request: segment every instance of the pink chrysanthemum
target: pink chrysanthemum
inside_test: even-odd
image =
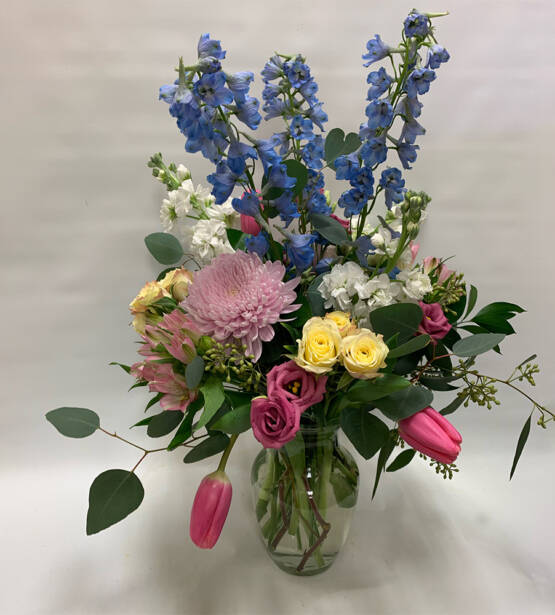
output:
[[[257,361],[262,353],[262,342],[268,342],[275,336],[272,325],[282,320],[281,315],[295,311],[299,306],[292,303],[297,296],[293,290],[298,283],[298,278],[283,283],[285,268],[281,262],[262,262],[256,254],[249,254],[239,251],[233,254],[224,254],[215,258],[210,265],[195,273],[189,292],[182,304],[192,321],[201,332],[223,343],[238,340],[247,347],[247,354],[252,354]]]

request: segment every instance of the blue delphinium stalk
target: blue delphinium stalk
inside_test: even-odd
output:
[[[314,257],[314,251],[313,244],[317,238],[316,234],[309,233],[307,234],[292,234],[285,243],[286,252],[290,262],[296,268],[299,273],[309,268],[312,264]]]
[[[396,168],[388,168],[382,172],[380,180],[380,186],[384,189],[386,206],[389,208],[395,203],[399,203],[404,200],[405,188],[404,190],[405,183],[400,170]]]
[[[253,235],[247,235],[245,239],[245,244],[247,252],[254,253],[261,257],[261,258],[265,256],[268,251],[270,246],[267,233],[262,231],[255,236]]]
[[[379,35],[376,34],[374,37],[367,42],[367,48],[368,52],[362,55],[362,58],[368,61],[363,65],[366,67],[370,66],[371,64],[384,58],[390,53],[391,49],[389,46],[383,43]]]
[[[404,33],[407,38],[416,37],[424,38],[430,32],[430,22],[427,16],[422,14],[417,11],[413,10],[406,18],[404,22]]]

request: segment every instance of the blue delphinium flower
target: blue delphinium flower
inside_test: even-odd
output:
[[[263,106],[263,110],[266,114],[264,118],[267,121],[276,117],[279,117],[285,114],[287,107],[286,103],[282,100],[276,97],[276,98],[267,99]]]
[[[426,131],[425,128],[420,125],[414,118],[409,118],[403,125],[399,139],[401,141],[405,141],[412,144],[415,142],[417,136],[425,135]]]
[[[367,60],[364,64],[365,68],[369,66],[374,62],[378,61],[385,57],[389,54],[391,48],[387,45],[383,43],[379,35],[376,34],[373,38],[368,41],[366,46],[367,46],[368,53],[362,55],[362,59]]]
[[[392,204],[401,202],[404,198],[405,188],[404,190],[405,181],[402,177],[402,174],[400,170],[396,168],[388,168],[381,173],[380,184],[384,189],[386,206],[391,209]]]
[[[210,56],[220,60],[225,58],[226,52],[222,50],[219,40],[215,40],[211,39],[209,33],[204,33],[206,34],[202,34],[199,40],[197,48],[199,58],[204,58]]]
[[[247,235],[245,239],[245,244],[247,252],[255,253],[262,258],[267,252],[270,246],[268,239],[268,236],[263,230],[256,235]]]
[[[225,87],[226,81],[224,73],[220,72],[204,74],[194,85],[194,91],[201,100],[208,105],[215,107],[222,105],[230,104],[233,100],[233,96],[232,91]]]
[[[397,147],[397,152],[400,160],[404,169],[410,169],[412,168],[409,163],[415,163],[417,156],[416,150],[420,147],[407,142],[400,142]]]
[[[321,129],[319,130],[324,130],[323,124],[328,121],[328,116],[326,112],[324,112],[322,108],[323,104],[322,102],[317,102],[311,105],[307,113],[308,117]]]
[[[356,154],[349,154],[340,156],[335,160],[336,180],[345,179],[349,180],[355,175],[359,168],[359,163],[358,158]]]
[[[234,173],[240,175],[244,172],[246,165],[246,158],[257,159],[257,152],[253,147],[247,144],[236,141],[233,141],[228,151],[227,164]]]
[[[343,193],[338,201],[338,205],[344,209],[345,217],[349,217],[360,214],[360,213],[368,201],[369,197],[365,191],[358,188],[351,188],[350,190]]]
[[[365,166],[360,169],[352,176],[350,180],[350,184],[353,188],[357,188],[364,192],[369,198],[373,193],[374,179],[371,168]]]
[[[266,174],[270,166],[280,163],[281,158],[275,151],[275,144],[272,138],[267,140],[257,140],[254,148],[263,165],[264,171]]]
[[[258,109],[260,104],[258,98],[247,96],[243,102],[237,103],[237,118],[253,130],[257,129],[262,119]]]
[[[309,169],[320,169],[323,167],[324,149],[324,141],[321,135],[315,135],[312,140],[303,147],[302,154],[303,160]]]
[[[295,60],[285,62],[283,66],[285,74],[291,84],[295,88],[299,88],[304,84],[310,80],[310,68],[302,60],[299,55]]]
[[[290,126],[290,133],[293,138],[299,140],[305,139],[310,140],[313,136],[313,124],[310,119],[304,118],[300,115],[296,115],[291,121]]]
[[[368,127],[370,130],[374,130],[378,128],[383,128],[389,126],[393,119],[393,109],[391,103],[387,100],[373,100],[367,105],[365,113],[368,118]]]
[[[317,237],[315,234],[309,233],[311,234],[292,234],[285,243],[286,251],[289,260],[296,268],[299,273],[309,268],[312,264],[314,256],[314,252],[313,245]]]
[[[209,57],[200,58],[197,64],[197,69],[204,73],[212,73],[220,71],[222,67],[220,62],[217,58],[209,56]]]
[[[370,237],[366,235],[362,235],[357,238],[355,242],[357,259],[362,266],[368,266],[368,255],[373,252],[374,252],[375,248],[372,242]]]
[[[274,165],[269,169],[268,180],[268,186],[286,189],[293,188],[296,182],[296,179],[287,175],[287,167],[283,164],[277,164],[279,165]]]
[[[335,259],[331,257],[326,257],[319,260],[316,264],[314,268],[316,273],[319,275],[330,271],[332,265]]]
[[[274,55],[265,65],[261,73],[262,76],[265,82],[273,80],[283,76],[283,60],[280,56]]]
[[[318,86],[316,82],[312,79],[304,83],[299,89],[300,94],[302,95],[306,102],[312,103],[316,101],[315,96],[318,90]]]
[[[388,90],[392,82],[392,77],[387,74],[386,69],[382,67],[377,71],[370,72],[367,78],[367,83],[372,84],[368,91],[367,99],[372,100],[380,97],[385,92]]]
[[[412,11],[406,18],[404,22],[404,32],[406,37],[425,37],[429,31],[429,21],[428,17],[416,11]]]
[[[239,213],[247,216],[256,217],[260,212],[260,203],[258,195],[252,192],[244,192],[241,198],[233,198],[232,203],[233,208]]]
[[[429,91],[431,82],[437,77],[433,70],[426,68],[418,68],[413,70],[407,79],[406,88],[407,94],[409,98],[416,97],[418,93],[421,95]]]
[[[293,220],[300,217],[300,215],[297,206],[293,200],[293,196],[291,191],[287,190],[280,196],[270,202],[276,208],[282,221],[288,226]]]
[[[226,74],[227,85],[232,92],[236,102],[241,103],[245,101],[249,91],[250,85],[254,78],[254,73],[247,71],[244,71],[233,74]]]
[[[430,49],[428,57],[427,66],[432,69],[438,69],[442,63],[446,63],[450,58],[450,54],[448,52],[445,48],[438,44],[433,44]]]
[[[213,189],[212,194],[214,195],[216,204],[222,204],[229,198],[239,178],[237,174],[233,173],[226,163],[221,160],[216,167],[216,172],[207,176],[207,181],[213,185]]]
[[[309,212],[327,215],[331,215],[331,207],[327,203],[326,197],[321,191],[313,190],[307,198],[304,203],[306,207]]]
[[[364,164],[371,167],[380,164],[386,160],[388,151],[385,142],[385,135],[378,137],[374,137],[364,142],[359,152],[359,154],[362,159]]]
[[[285,157],[289,153],[290,135],[288,131],[280,132],[274,133],[270,139],[270,140],[275,148],[279,148],[279,153],[281,157]]]

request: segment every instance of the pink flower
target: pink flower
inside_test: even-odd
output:
[[[271,399],[263,397],[259,397],[252,400],[251,405],[251,424],[255,438],[266,448],[271,448],[278,449],[294,438],[296,433],[300,427],[300,412],[297,407],[290,403],[285,399]]]
[[[427,304],[419,301],[420,306],[422,309],[424,316],[418,328],[419,333],[424,334],[428,334],[434,342],[444,338],[451,329],[451,325],[448,321],[444,314],[440,304],[438,303]]]
[[[190,536],[195,545],[204,549],[210,549],[214,547],[220,535],[228,514],[232,497],[232,486],[224,470],[218,470],[203,478],[197,491],[193,504],[190,520]]]
[[[408,445],[433,459],[446,464],[454,463],[461,449],[462,438],[458,431],[453,427],[447,419],[430,406],[405,419],[399,420],[399,434]]]
[[[423,259],[423,269],[426,274],[433,272],[437,275],[438,281],[441,284],[450,278],[456,271],[448,269],[438,258],[428,256]]]
[[[241,213],[240,218],[241,232],[252,235],[258,235],[261,229],[260,225],[256,221],[252,216],[245,215]]]
[[[188,297],[181,304],[188,313],[195,326],[204,334],[209,335],[217,341],[225,343],[237,340],[246,346],[247,354],[254,356],[255,361],[260,358],[262,351],[262,342],[273,340],[274,332],[272,325],[282,320],[281,315],[295,311],[300,306],[293,304],[297,296],[294,290],[300,280],[294,279],[283,283],[285,268],[281,262],[264,262],[255,254],[247,254],[241,251],[232,254],[223,254],[216,257],[210,264],[194,274]]]
[[[315,375],[306,371],[300,367],[293,361],[289,361],[284,363],[274,366],[267,375],[267,395],[272,399],[288,402],[295,407],[301,413],[311,406],[319,402],[323,399],[326,385],[327,377],[323,375],[317,378]]]
[[[132,374],[149,382],[149,391],[163,393],[160,402],[160,406],[165,410],[180,410],[184,412],[190,403],[196,399],[196,392],[189,390],[184,377],[174,371],[172,365],[167,363],[157,363],[153,361],[146,361],[141,364],[136,364],[132,366]]]
[[[410,243],[410,250],[412,258],[411,264],[414,264],[415,261],[419,250],[420,245],[419,244],[412,241]]]
[[[335,214],[331,214],[330,217],[334,219],[340,223],[347,231],[349,230],[350,222],[347,220],[340,218],[336,215]]]

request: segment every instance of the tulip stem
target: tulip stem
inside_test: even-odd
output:
[[[237,434],[232,435],[228,444],[222,455],[220,462],[218,466],[218,471],[224,471],[230,454],[236,441],[239,435]]]

